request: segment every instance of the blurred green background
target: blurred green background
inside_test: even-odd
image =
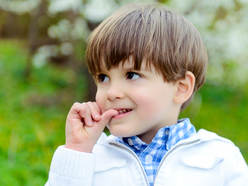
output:
[[[65,138],[64,134],[65,120],[69,109],[75,101],[82,102],[94,99],[95,86],[86,69],[84,56],[88,35],[103,19],[123,4],[135,1],[121,0],[75,0],[71,1],[61,0],[0,0],[0,145],[0,171],[1,177],[0,186],[11,186],[20,185],[25,186],[44,185],[47,179],[52,156],[57,147],[64,144]],[[240,149],[247,163],[248,160],[248,128],[247,124],[248,118],[248,60],[248,37],[247,33],[248,27],[247,20],[248,2],[243,0],[207,1],[188,0],[184,1],[174,0],[159,1],[176,9],[192,21],[200,32],[205,42],[209,55],[209,66],[206,83],[195,97],[191,105],[182,113],[180,117],[189,117],[197,129],[203,128],[214,132],[233,141]]]

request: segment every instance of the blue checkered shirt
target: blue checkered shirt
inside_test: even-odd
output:
[[[154,183],[155,178],[158,167],[163,157],[175,144],[184,139],[186,139],[196,132],[195,127],[191,124],[189,119],[185,118],[187,119],[184,119],[178,120],[178,123],[174,125],[165,127],[160,129],[155,136],[152,141],[149,145],[142,141],[136,136],[128,137],[122,137],[124,138],[119,137],[118,136],[117,141],[124,144],[132,150],[139,158],[147,175],[150,186],[152,186]]]

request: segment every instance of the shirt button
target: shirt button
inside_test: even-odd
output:
[[[133,140],[130,138],[128,138],[128,142],[130,146],[134,145]]]
[[[152,155],[147,155],[145,159],[146,161],[146,163],[151,163],[153,158]]]

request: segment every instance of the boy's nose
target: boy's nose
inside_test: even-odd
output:
[[[121,84],[117,85],[118,84],[114,84],[110,85],[110,86],[107,92],[107,96],[109,100],[113,101],[117,99],[121,99],[124,98],[124,91],[122,90],[122,86]]]

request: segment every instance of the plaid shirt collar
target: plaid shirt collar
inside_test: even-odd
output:
[[[176,144],[181,140],[189,138],[192,134],[196,133],[195,127],[193,126],[188,118],[184,118],[186,119],[180,119],[177,124],[165,127],[160,129],[155,136],[152,141],[151,144],[157,144],[156,148],[162,147],[160,146],[165,145],[165,149],[168,151],[169,150]],[[130,137],[118,137],[116,140],[121,143],[126,145],[127,146],[132,149],[135,149],[135,151],[142,151],[142,149],[147,147],[149,145],[144,142],[138,137],[137,136],[134,136]]]
[[[121,138],[121,137],[116,138],[117,141],[125,145],[133,151],[135,152],[135,153],[139,158],[142,164],[147,176],[149,182],[151,186],[154,184],[156,173],[159,165],[163,157],[168,151],[169,150],[180,141],[188,138],[193,134],[196,132],[194,126],[190,123],[189,119],[180,119],[182,120],[178,120],[178,123],[174,125],[165,127],[160,129],[155,136],[150,144],[147,144],[141,140],[136,136],[129,137],[125,137]]]

